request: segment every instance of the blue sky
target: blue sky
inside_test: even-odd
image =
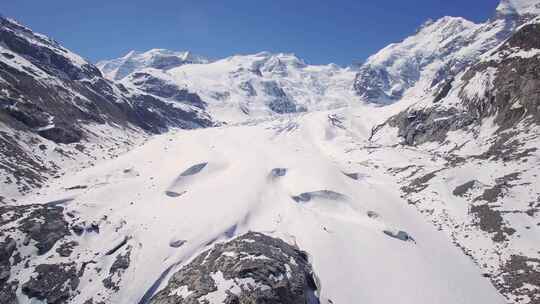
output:
[[[254,53],[264,50],[274,52],[291,52],[313,64],[335,63],[345,65],[361,61],[389,43],[398,41],[411,34],[428,18],[436,18],[446,15],[461,16],[474,21],[483,21],[492,15],[497,5],[497,0],[384,0],[285,1],[279,0],[232,0],[228,1],[188,0],[100,0],[84,1],[62,0],[38,1],[32,0],[3,1],[0,14],[14,18],[35,30],[50,36],[91,61],[120,57],[132,49],[141,51],[153,48],[164,48],[176,50],[187,50],[213,58],[220,58],[236,54]]]

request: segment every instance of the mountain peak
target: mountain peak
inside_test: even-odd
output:
[[[154,68],[164,70],[171,69],[186,64],[197,64],[209,62],[209,60],[201,56],[195,55],[188,51],[175,51],[164,49],[155,48],[144,52],[131,51],[122,57],[116,59],[100,61],[97,65],[106,77],[110,79],[119,80],[127,76],[131,73],[147,68]]]
[[[531,15],[535,16],[540,14],[540,1],[536,0],[502,0],[497,7],[496,11],[498,16],[510,16],[515,15],[524,16]]]

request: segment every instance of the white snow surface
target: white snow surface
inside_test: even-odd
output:
[[[298,110],[305,110],[309,111],[342,107],[359,100],[353,92],[352,87],[355,72],[349,68],[342,68],[333,64],[327,65],[309,65],[299,58],[292,54],[275,54],[263,52],[252,55],[238,55],[202,65],[185,65],[168,71],[177,84],[184,86],[197,93],[209,104],[209,112],[218,119],[229,122],[237,121],[256,116],[265,116],[273,114],[268,105],[277,96],[276,90],[282,89],[288,100],[295,104]]]
[[[353,90],[353,83],[356,71],[351,68],[343,68],[334,64],[322,65],[309,65],[293,54],[261,52],[249,55],[237,55],[218,60],[190,62],[170,68],[153,66],[149,63],[156,55],[174,53],[166,50],[152,50],[142,54],[129,54],[125,57],[106,62],[99,63],[98,66],[107,77],[121,79],[121,83],[134,91],[139,89],[133,78],[134,72],[145,73],[168,84],[173,84],[180,88],[198,94],[208,105],[207,109],[210,115],[219,121],[232,123],[256,117],[264,117],[275,114],[270,105],[277,100],[293,105],[297,111],[325,110],[344,107],[361,101]],[[126,62],[138,62],[128,68]]]
[[[109,60],[103,60],[97,63],[96,65],[103,73],[105,77],[114,80],[120,80],[132,73],[148,68],[170,69],[179,65],[192,63],[196,64],[207,63],[209,60],[201,56],[193,54],[188,51],[174,51],[163,49],[152,49],[145,52],[140,52],[132,51],[120,58]]]
[[[501,0],[501,1],[497,8],[497,12],[506,15],[518,14],[519,15],[536,15],[540,14],[540,2],[537,0]]]
[[[101,282],[104,272],[87,271],[81,279],[81,292],[72,303],[82,303],[89,297],[109,303],[137,303],[147,290],[168,267],[178,268],[207,247],[207,243],[213,239],[226,240],[224,232],[235,226],[235,236],[250,231],[258,231],[293,242],[308,253],[321,285],[321,298],[337,303],[506,303],[486,278],[482,277],[479,268],[454,245],[446,233],[438,230],[401,198],[396,179],[370,163],[383,159],[399,161],[412,154],[403,150],[382,149],[376,156],[371,155],[367,137],[373,122],[384,117],[389,109],[360,106],[356,111],[332,110],[276,117],[221,127],[188,131],[180,130],[154,137],[143,145],[114,159],[66,176],[52,183],[39,194],[27,198],[29,202],[46,202],[68,197],[74,199],[64,205],[67,210],[88,223],[99,222],[100,234],[85,234],[73,255],[82,260],[91,259],[109,266],[112,257],[94,254],[109,249],[126,235],[132,248],[131,266],[122,277],[118,293],[104,291]],[[320,190],[330,190],[343,194],[347,199],[337,201],[317,198],[305,203],[297,203],[290,197],[301,193]],[[178,176],[189,167],[201,163],[209,164],[199,172],[177,184]],[[386,235],[383,231],[406,231],[416,242],[405,242]],[[175,198],[164,193],[172,185],[181,187],[184,192]],[[288,168],[286,175],[278,178],[269,178],[272,168]],[[169,247],[170,239],[188,240],[181,248]],[[88,188],[66,192],[65,188],[85,184]],[[353,180],[343,173],[361,173],[362,179]],[[223,290],[219,290],[208,299],[222,299]],[[332,123],[329,115],[342,121],[343,125]],[[36,265],[48,257],[35,258]],[[369,217],[367,212],[377,213],[377,217]],[[179,294],[190,292],[180,288]],[[219,285],[233,286],[221,281]]]

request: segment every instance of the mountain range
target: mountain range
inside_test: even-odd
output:
[[[536,0],[502,0],[489,20],[478,24],[456,16],[426,21],[414,34],[379,51],[359,66],[311,65],[293,54],[263,52],[212,60],[186,51],[154,49],[92,64],[52,39],[6,17],[0,19],[0,303],[140,303],[511,303],[540,304],[540,63],[540,2]]]

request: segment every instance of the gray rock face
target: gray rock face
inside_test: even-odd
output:
[[[153,304],[192,303],[236,303],[240,304],[255,303],[319,303],[317,295],[318,286],[313,271],[305,253],[279,239],[267,236],[260,233],[251,232],[225,243],[218,243],[214,247],[202,253],[172,276],[166,287],[155,295],[149,302]]]
[[[16,249],[16,243],[11,237],[7,237],[5,241],[0,243],[0,284],[4,284],[10,277],[10,271],[11,267],[9,259],[10,259]]]
[[[123,254],[118,254],[115,259],[109,270],[109,276],[102,281],[104,287],[114,291],[119,291],[119,286],[121,279],[122,275],[129,267],[131,263],[131,255],[132,247],[128,246]]]
[[[370,66],[362,66],[357,74],[353,85],[355,90],[358,95],[372,102],[383,104],[391,103],[398,100],[403,92],[402,90],[395,91],[391,91],[392,80],[390,75],[385,69],[379,68],[374,68]]]
[[[295,103],[292,99],[288,97],[284,90],[279,86],[277,82],[273,81],[267,81],[263,82],[264,90],[266,94],[272,97],[272,99],[268,105],[268,106],[272,111],[280,114],[287,113],[293,113],[297,111],[297,108]]]
[[[131,83],[144,92],[152,95],[164,98],[181,103],[192,105],[199,108],[204,109],[206,104],[197,94],[189,92],[187,89],[178,87],[179,86],[171,82],[168,82],[163,79],[156,77],[148,73],[142,72],[136,72],[129,76]]]
[[[24,206],[0,206],[0,213],[4,214],[11,213],[12,215],[4,221],[0,221],[0,232],[2,232],[2,225],[14,224],[17,229],[26,235],[27,241],[33,240],[35,246],[38,250],[38,254],[42,255],[46,253],[61,239],[70,234],[68,223],[64,217],[63,212],[63,207],[59,206],[43,205],[26,205]],[[0,258],[5,254],[0,253]],[[3,251],[7,250],[5,246]]]
[[[0,243],[0,303],[18,303],[15,292],[18,288],[30,298],[35,298],[39,300],[45,300],[49,303],[67,303],[79,285],[79,276],[76,263],[69,261],[52,264],[40,264],[35,267],[29,262],[36,256],[30,255],[21,255],[21,252],[29,251],[29,248],[22,249],[28,246],[37,247],[37,255],[54,254],[51,248],[64,239],[70,236],[67,220],[64,217],[62,206],[51,204],[37,205],[10,206],[0,206],[0,214],[5,215],[0,221],[0,236],[6,236],[5,240]],[[57,254],[62,257],[67,257],[78,244],[72,241],[57,247]],[[16,269],[20,269],[23,264],[25,268],[34,267],[32,277],[27,282],[20,282],[19,273]]]
[[[404,143],[408,145],[416,145],[428,142],[443,142],[446,138],[448,132],[462,129],[468,127],[476,121],[476,118],[468,112],[462,112],[455,109],[448,109],[440,110],[436,108],[422,109],[424,110],[407,111],[400,113],[389,120],[388,124],[393,127],[397,127],[399,131],[398,135],[404,139]]]
[[[520,121],[525,119],[531,123],[540,124],[540,95],[539,91],[540,85],[540,59],[538,55],[530,57],[512,56],[520,51],[524,52],[533,51],[540,49],[540,41],[538,37],[540,33],[540,24],[529,24],[519,30],[493,54],[497,58],[477,65],[467,72],[464,78],[468,81],[479,73],[483,73],[490,68],[495,68],[497,72],[493,84],[495,90],[487,92],[487,95],[483,98],[472,100],[464,98],[470,112],[477,113],[480,117],[495,116],[495,123],[499,125],[501,131],[512,128]]]
[[[0,284],[0,303],[7,304],[18,304],[18,302],[15,291],[17,287],[17,283],[13,282],[12,283],[8,283],[4,284],[4,283]]]
[[[540,34],[540,24],[531,24],[523,27],[518,31],[492,55],[494,59],[476,64],[463,75],[464,86],[457,88],[449,87],[447,92],[444,87],[442,94],[435,97],[436,105],[419,110],[407,110],[389,119],[387,123],[391,126],[399,128],[399,135],[407,145],[417,145],[427,142],[444,142],[449,131],[462,130],[479,125],[484,117],[494,117],[494,121],[498,128],[498,132],[509,131],[519,123],[532,124],[540,124],[540,60],[538,56],[529,57],[511,56],[521,51],[528,51],[540,49],[540,42],[537,38]],[[471,98],[464,93],[464,89],[475,76],[486,72],[490,68],[496,70],[493,85],[494,89],[486,91],[484,95]],[[461,109],[443,106],[449,90],[458,90],[463,105]],[[502,135],[494,145],[494,150],[503,150],[500,146],[504,145],[509,139]],[[497,154],[497,151],[491,151],[490,154]],[[514,149],[520,146],[514,143]]]
[[[22,292],[30,298],[35,298],[39,300],[46,300],[47,303],[54,304],[68,303],[71,293],[75,291],[79,284],[79,280],[76,268],[74,264],[42,264],[35,267],[36,276],[32,278],[22,286]]]

